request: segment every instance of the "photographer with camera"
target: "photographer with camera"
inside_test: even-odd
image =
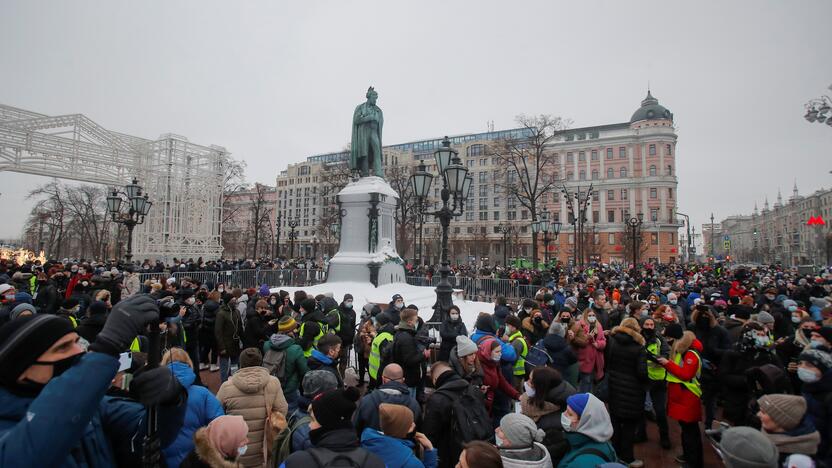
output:
[[[69,321],[57,316],[42,314],[18,319],[0,328],[0,456],[0,466],[35,466],[39,467],[70,466],[106,467],[122,465],[122,461],[141,459],[141,453],[114,452],[110,447],[132,447],[141,450],[145,429],[145,406],[160,406],[158,423],[161,446],[165,446],[172,441],[181,425],[186,401],[184,390],[167,367],[159,367],[138,372],[130,384],[130,394],[141,403],[104,396],[119,368],[119,356],[146,327],[159,322],[159,310],[154,300],[145,295],[136,295],[117,304],[86,354],[78,344],[79,338]]]

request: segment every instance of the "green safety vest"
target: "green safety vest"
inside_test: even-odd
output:
[[[137,336],[132,342],[130,346],[130,351],[136,353],[140,352],[140,342]]]
[[[334,312],[337,318],[337,324],[334,328],[335,330],[335,334],[340,333],[341,325],[341,320],[340,313],[339,309],[331,309],[327,314],[328,316]]]
[[[308,350],[304,350],[304,355],[307,359],[310,357],[313,349],[317,347],[317,344],[321,337],[323,337],[326,332],[326,328],[325,324],[322,324],[318,322],[320,328],[320,332],[314,337],[312,346]],[[300,332],[300,336],[303,336],[304,332],[305,325],[307,322],[301,323]]]
[[[661,381],[666,379],[667,372],[663,366],[648,359],[647,362],[647,366],[648,376],[650,380]],[[660,341],[656,339],[646,346],[646,351],[654,356],[658,357],[660,352]]]
[[[697,352],[693,350],[688,350],[697,356],[698,362],[698,368],[695,376],[689,381],[682,381],[670,372],[667,373],[666,381],[671,382],[678,383],[683,385],[691,392],[698,397],[701,397],[702,393],[701,387],[698,379],[701,375],[702,363],[701,359]],[[681,366],[682,358],[682,354],[677,354],[673,360],[674,363]]]
[[[376,336],[372,342],[370,355],[369,358],[369,374],[372,379],[377,379],[379,368],[381,364],[380,348],[384,341],[392,341],[395,337],[389,332],[382,332]]]
[[[71,323],[74,329],[78,327],[78,322],[76,318],[73,316],[71,315],[67,316],[67,317]]]
[[[525,375],[525,358],[528,353],[528,347],[526,341],[523,339],[522,332],[518,330],[513,334],[509,338],[509,342],[513,343],[515,339],[520,338],[522,346],[522,350],[520,354],[515,362],[514,366],[513,375],[517,376],[521,376]]]

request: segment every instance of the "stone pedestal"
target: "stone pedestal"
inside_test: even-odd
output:
[[[381,177],[370,176],[362,178],[347,185],[337,196],[341,217],[340,242],[339,250],[329,262],[327,282],[367,282],[377,286],[384,284],[406,282],[404,264],[396,249],[396,226],[394,218],[398,195]]]

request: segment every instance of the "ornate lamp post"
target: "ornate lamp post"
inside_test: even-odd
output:
[[[631,218],[627,221],[627,225],[632,243],[632,256],[633,268],[636,268],[638,261],[639,252],[638,251],[641,240],[641,227],[643,223],[643,213],[638,213],[638,217]]]
[[[138,185],[138,180],[134,178],[131,184],[124,186],[124,191],[120,191],[114,188],[111,193],[107,198],[107,204],[108,210],[112,217],[113,222],[125,225],[128,231],[127,251],[125,255],[125,259],[128,264],[132,261],[132,250],[133,230],[136,225],[143,223],[152,205],[147,194],[142,194],[142,187]],[[122,211],[122,207],[125,201],[127,202],[127,207],[126,211]]]
[[[825,123],[829,126],[832,126],[832,98],[823,94],[820,98],[810,100],[805,106],[807,113],[803,116],[809,123]],[[832,90],[832,85],[830,85],[828,89]]]
[[[502,234],[503,246],[503,266],[506,267],[508,266],[507,259],[507,255],[508,241],[511,234],[513,234],[514,230],[513,226],[507,223],[499,226],[500,233]]]
[[[272,255],[275,260],[280,256],[280,245],[279,247],[280,237],[281,224],[282,220],[281,217],[277,216],[275,222],[275,235],[273,253]]]
[[[290,242],[290,246],[289,259],[292,259],[294,255],[294,244],[297,237],[297,233],[296,228],[299,224],[299,219],[288,219],[287,224],[290,228],[289,238]]]
[[[311,239],[312,249],[312,255],[313,261],[314,263],[317,259],[317,250],[320,242],[317,236],[317,234],[313,234],[312,241]]]
[[[546,268],[550,267],[550,257],[548,248],[549,244],[552,240],[557,241],[561,228],[561,222],[558,221],[550,222],[547,219],[548,226],[544,231],[544,238],[545,258]],[[553,240],[551,237],[550,239],[550,234],[554,234]]]
[[[534,219],[531,224],[532,232],[532,237],[534,243],[535,235],[541,232],[541,227],[542,221]],[[533,268],[537,269],[538,265],[538,260],[536,254],[533,259]],[[536,246],[533,246],[533,252],[536,252]]]
[[[448,256],[448,234],[450,222],[453,217],[462,215],[464,208],[464,199],[468,196],[472,183],[472,177],[468,176],[468,169],[461,164],[457,151],[451,148],[449,139],[445,137],[440,148],[435,151],[434,155],[443,183],[441,193],[442,207],[435,211],[424,211],[424,201],[428,194],[434,176],[426,171],[426,166],[422,162],[411,177],[410,182],[417,197],[419,212],[425,215],[434,216],[439,222],[442,229],[440,279],[436,289],[437,301],[434,307],[434,313],[429,322],[435,322],[444,320],[452,304],[452,295],[453,289],[448,279],[450,271]]]
[[[564,195],[571,217],[570,223],[573,225],[574,237],[574,264],[577,269],[582,264],[584,259],[583,238],[583,228],[586,221],[586,214],[593,190],[592,183],[585,192],[582,192],[580,187],[576,187],[575,192],[570,194],[564,184],[561,191]]]
[[[334,222],[330,224],[330,231],[332,235],[335,240],[333,243],[338,242],[340,245],[340,224],[336,222]],[[328,252],[330,256],[330,257],[334,254]]]

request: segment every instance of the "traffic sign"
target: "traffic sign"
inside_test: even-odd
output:
[[[723,242],[724,250],[726,250],[726,251],[730,250],[730,240],[726,240]]]

